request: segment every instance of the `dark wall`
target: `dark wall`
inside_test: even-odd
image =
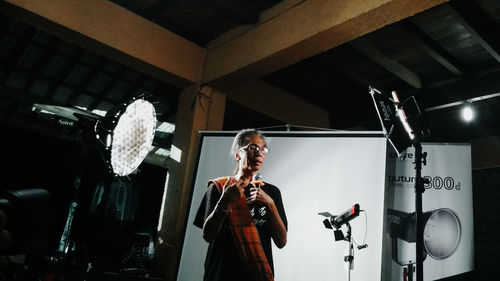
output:
[[[474,228],[474,272],[467,273],[460,275],[442,279],[442,281],[460,281],[483,280],[498,280],[498,266],[500,263],[500,213],[497,208],[498,208],[500,196],[500,167],[491,167],[493,168],[477,169],[472,171],[473,187]]]
[[[50,225],[52,232],[51,247],[54,247],[56,233],[60,235],[69,204],[69,200],[72,194],[74,179],[80,165],[81,159],[80,147],[75,144],[63,141],[59,139],[47,137],[36,133],[7,125],[0,124],[1,133],[0,144],[2,164],[0,171],[0,190],[22,190],[26,189],[39,188],[47,190],[52,196],[52,200],[51,205],[55,214],[53,218],[47,218],[47,222],[51,220],[55,221],[56,227]],[[11,221],[8,221],[8,227],[14,223],[11,215]]]
[[[56,223],[49,245],[49,249],[56,249],[64,227],[68,213],[70,202],[76,198],[79,204],[73,225],[72,238],[89,248],[95,248],[93,244],[97,245],[102,248],[107,242],[118,240],[109,236],[109,228],[104,230],[103,226],[119,226],[114,231],[125,236],[124,229],[119,227],[126,226],[127,232],[151,232],[155,234],[158,221],[167,169],[144,163],[139,167],[140,173],[122,180],[128,183],[134,191],[132,200],[137,204],[133,211],[133,216],[129,216],[125,221],[104,216],[99,212],[90,214],[89,210],[95,189],[98,183],[108,183],[114,180],[106,170],[99,152],[90,146],[87,149],[86,157],[83,156],[81,144],[59,138],[45,136],[38,133],[0,123],[1,134],[0,143],[2,151],[2,167],[0,171],[0,191],[19,189],[41,188],[47,190],[52,196],[52,202],[55,212],[54,219]],[[75,178],[82,171],[80,190],[75,194]],[[120,200],[120,198],[113,198],[110,200]],[[129,245],[120,245],[125,248]],[[83,164],[84,170],[80,170]]]
[[[472,174],[473,178],[474,213],[475,267],[475,280],[497,280],[498,276],[498,266],[500,263],[500,213],[498,209],[500,197],[500,167],[486,169],[474,170]]]

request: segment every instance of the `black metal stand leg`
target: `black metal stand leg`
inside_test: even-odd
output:
[[[417,281],[423,281],[423,236],[422,213],[422,195],[424,191],[424,182],[421,175],[422,164],[424,163],[425,159],[425,154],[422,153],[422,147],[419,141],[415,139],[413,145],[415,148],[415,168],[416,172],[415,183],[415,199],[416,221],[416,239],[417,237],[416,246],[416,273]],[[409,272],[409,276],[414,275]]]
[[[74,244],[71,243],[70,239],[70,235],[73,223],[73,219],[78,205],[78,198],[81,181],[85,170],[86,161],[88,156],[88,152],[86,147],[82,147],[82,158],[79,170],[75,178],[73,189],[72,200],[71,200],[68,214],[63,232],[60,239],[58,248],[50,259],[52,271],[46,273],[45,279],[47,280],[51,279],[57,281],[65,279],[65,275],[68,264],[68,258],[74,254],[73,252]]]
[[[413,281],[414,266],[415,265],[412,264],[408,265],[408,281]]]
[[[60,240],[59,245],[58,251],[64,254],[63,256],[67,254],[69,242],[69,236],[71,231],[73,219],[78,205],[78,199],[81,181],[85,170],[86,160],[88,156],[87,148],[83,146],[82,151],[82,158],[79,170],[74,182],[73,191],[73,197],[71,202],[69,211],[64,230]]]

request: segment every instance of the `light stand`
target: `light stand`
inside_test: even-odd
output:
[[[69,210],[65,225],[59,244],[58,251],[57,249],[58,258],[62,259],[62,262],[64,262],[67,254],[70,250],[70,245],[69,238],[72,226],[74,215],[76,211],[78,204],[78,198],[81,182],[82,177],[85,170],[85,164],[88,154],[86,146],[82,146],[82,158],[79,170],[75,178],[73,189],[73,196],[72,200],[70,204]]]
[[[354,268],[354,252],[352,234],[352,229],[349,221],[359,216],[360,209],[359,204],[355,204],[350,208],[342,213],[336,216],[333,215],[328,212],[318,213],[322,216],[327,217],[323,222],[324,226],[329,229],[334,229],[335,227],[334,233],[335,241],[343,240],[348,242],[347,256],[344,256],[344,260],[347,264],[347,281],[350,281],[351,276],[351,272]],[[345,223],[347,229],[345,237],[340,229]],[[358,247],[358,249],[366,248],[366,245]]]
[[[344,257],[344,261],[347,262],[347,280],[350,281],[351,276],[351,272],[354,268],[354,251],[353,247],[352,230],[350,225],[347,221],[346,225],[347,229],[345,240],[348,242],[348,255]]]
[[[424,185],[424,180],[421,175],[422,164],[426,164],[426,153],[422,153],[422,147],[417,137],[413,141],[413,145],[415,149],[415,168],[416,172],[415,181],[415,202],[416,224],[417,237],[416,246],[416,271],[417,281],[423,281],[423,265],[424,255],[423,240],[422,207],[422,195],[425,190]],[[409,276],[413,272],[408,272]]]
[[[60,280],[64,279],[64,273],[67,257],[73,252],[75,245],[69,241],[74,215],[78,205],[77,201],[81,182],[88,154],[87,148],[89,144],[97,145],[107,169],[115,178],[128,176],[136,170],[151,149],[157,121],[154,106],[146,100],[144,95],[139,95],[126,102],[113,107],[103,118],[97,117],[95,115],[69,108],[47,105],[34,105],[38,109],[47,111],[74,120],[79,139],[83,142],[81,165],[73,185],[73,196],[63,232],[55,255],[49,258],[54,268],[53,272],[47,273],[46,278]]]
[[[415,181],[415,202],[416,224],[416,271],[417,281],[423,281],[423,261],[425,253],[423,246],[422,204],[422,195],[425,190],[424,185],[428,180],[421,177],[422,164],[426,165],[426,157],[427,153],[423,153],[421,144],[419,138],[429,133],[427,128],[425,128],[423,116],[414,97],[407,99],[404,103],[400,103],[397,93],[393,91],[391,99],[383,95],[375,88],[369,87],[369,91],[372,97],[386,137],[393,146],[399,155],[408,147],[412,145],[415,149],[415,168],[416,172]],[[411,118],[408,117],[404,107],[408,105]],[[407,272],[409,276],[414,273],[410,265]],[[402,131],[406,131],[407,135],[400,136]],[[399,122],[395,121],[399,118]]]
[[[64,228],[57,249],[54,254],[49,257],[49,265],[50,269],[45,274],[44,280],[64,280],[68,271],[69,258],[75,256],[75,243],[70,238],[74,218],[79,202],[80,187],[85,170],[87,160],[89,156],[89,146],[93,141],[93,137],[91,133],[90,135],[91,129],[97,120],[94,116],[75,114],[78,119],[76,123],[78,137],[81,141],[81,157],[79,170],[75,176],[69,209]],[[76,267],[76,262],[71,264]]]
[[[421,172],[422,168],[422,164],[426,166],[426,159],[427,153],[422,152],[422,148],[419,137],[423,135],[424,130],[420,130],[414,126],[411,126],[417,124],[410,124],[404,109],[404,105],[400,103],[397,94],[393,90],[392,95],[395,102],[396,113],[399,118],[409,137],[412,141],[412,144],[415,150],[415,169],[416,173],[415,178],[415,203],[416,225],[416,273],[417,281],[423,281],[423,262],[425,254],[423,244],[422,194],[425,191],[424,184],[429,182],[429,180],[422,178]],[[414,118],[418,118],[420,111],[413,97],[418,113]],[[414,274],[413,273],[408,266],[408,274]]]

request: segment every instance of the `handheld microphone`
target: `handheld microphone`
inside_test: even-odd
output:
[[[262,177],[260,173],[258,173],[254,175],[253,181],[252,183],[254,184],[256,188],[260,188],[263,183]]]

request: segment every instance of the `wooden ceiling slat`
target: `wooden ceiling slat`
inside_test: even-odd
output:
[[[343,60],[337,58],[336,53],[330,52],[326,52],[317,59],[318,63],[322,62],[328,67],[333,69],[335,71],[343,74],[349,80],[356,84],[357,84],[361,87],[366,87],[369,85],[373,86],[379,89],[382,89],[381,85],[377,85],[377,82],[370,78],[365,75],[353,67],[353,65],[348,63],[343,63]]]
[[[49,62],[52,56],[52,50],[55,50],[60,43],[60,41],[58,40],[54,40],[51,46],[45,47],[47,48],[43,50],[44,52],[43,56],[37,61],[34,64],[34,69],[29,72],[29,76],[28,81],[22,91],[23,93],[27,93],[27,92],[34,84],[37,78],[41,77],[44,66]],[[48,91],[50,92],[47,92],[49,99],[53,94],[53,92]]]
[[[220,88],[227,88],[246,80],[257,78],[347,42],[388,25],[447,1],[431,0],[411,1],[393,0],[377,1],[340,0],[336,1],[305,1],[282,13],[271,20],[257,25],[239,36],[220,45],[208,50],[204,71],[203,81],[214,85]]]
[[[259,12],[252,4],[253,1],[238,1],[216,0],[212,0],[214,4],[222,8],[230,13],[240,20],[242,24],[254,24],[258,22],[259,18]]]
[[[419,76],[396,61],[391,59],[386,56],[376,48],[367,41],[362,38],[359,38],[355,40],[350,42],[349,45],[375,63],[389,72],[403,80],[409,84],[416,88],[421,88],[422,84],[421,80]]]
[[[415,26],[409,21],[405,21],[400,24],[396,26],[407,34],[415,38],[416,44],[425,52],[435,60],[451,72],[456,75],[462,75],[464,72],[459,65],[458,61],[454,58],[443,48],[423,32]]]
[[[86,92],[85,89],[90,82],[97,74],[105,63],[106,62],[104,58],[103,57],[99,57],[97,63],[92,67],[90,71],[88,71],[79,84],[75,89],[75,91],[71,96],[69,99],[69,103],[74,106],[78,104],[74,104],[80,95]]]
[[[136,95],[138,90],[140,90],[143,83],[147,80],[148,76],[144,75],[141,75],[138,80],[133,83],[128,90],[122,97],[118,103],[118,104],[125,103]]]
[[[140,14],[144,17],[153,21],[154,21],[160,18],[163,13],[169,8],[174,7],[177,1],[173,0],[160,0],[162,1],[157,1],[151,5],[141,13]]]
[[[33,28],[29,28],[27,32],[16,37],[17,43],[15,48],[13,48],[13,52],[9,56],[8,60],[5,62],[3,62],[3,65],[13,69],[17,68],[17,63],[29,47],[32,39],[36,35],[37,30]],[[5,83],[9,77],[9,73],[8,71],[0,81],[1,86]]]
[[[47,1],[6,0],[0,2],[0,11],[19,19],[36,25],[66,40],[80,45],[92,51],[175,85],[179,87],[183,87],[201,81],[201,72],[206,51],[195,44],[162,27],[107,0],[89,0],[85,1],[73,0]]]
[[[37,98],[26,95],[25,93],[21,91],[4,85],[0,85],[0,92],[2,96],[16,101],[23,104],[27,105],[31,105],[34,103],[51,103],[50,99],[46,97],[37,97]]]
[[[63,85],[73,89],[74,91],[74,86],[66,85],[65,84],[64,82],[69,74],[70,74],[72,69],[77,65],[78,60],[82,57],[85,52],[85,50],[81,48],[78,49],[78,50],[74,52],[71,56],[67,58],[67,60],[61,70],[61,74],[55,79],[51,80],[52,84],[48,91],[49,95],[51,95],[51,93],[55,93],[58,88]],[[70,105],[69,103],[65,105]]]
[[[479,17],[483,21],[487,21],[489,18],[487,14],[483,12],[475,5],[470,5],[463,1],[455,1],[448,4],[444,5],[447,9],[454,17],[473,37],[494,59],[500,62],[500,46],[495,39],[497,35],[491,34],[491,30],[497,30],[490,25],[488,29],[483,28],[483,25],[478,22]],[[493,27],[496,24],[492,23]]]
[[[500,80],[497,73],[491,73],[481,76],[468,76],[462,79],[452,80],[449,81],[443,85],[434,85],[437,87],[428,88],[418,93],[425,107],[432,107],[455,102],[463,102],[476,97],[490,94],[500,92]]]

